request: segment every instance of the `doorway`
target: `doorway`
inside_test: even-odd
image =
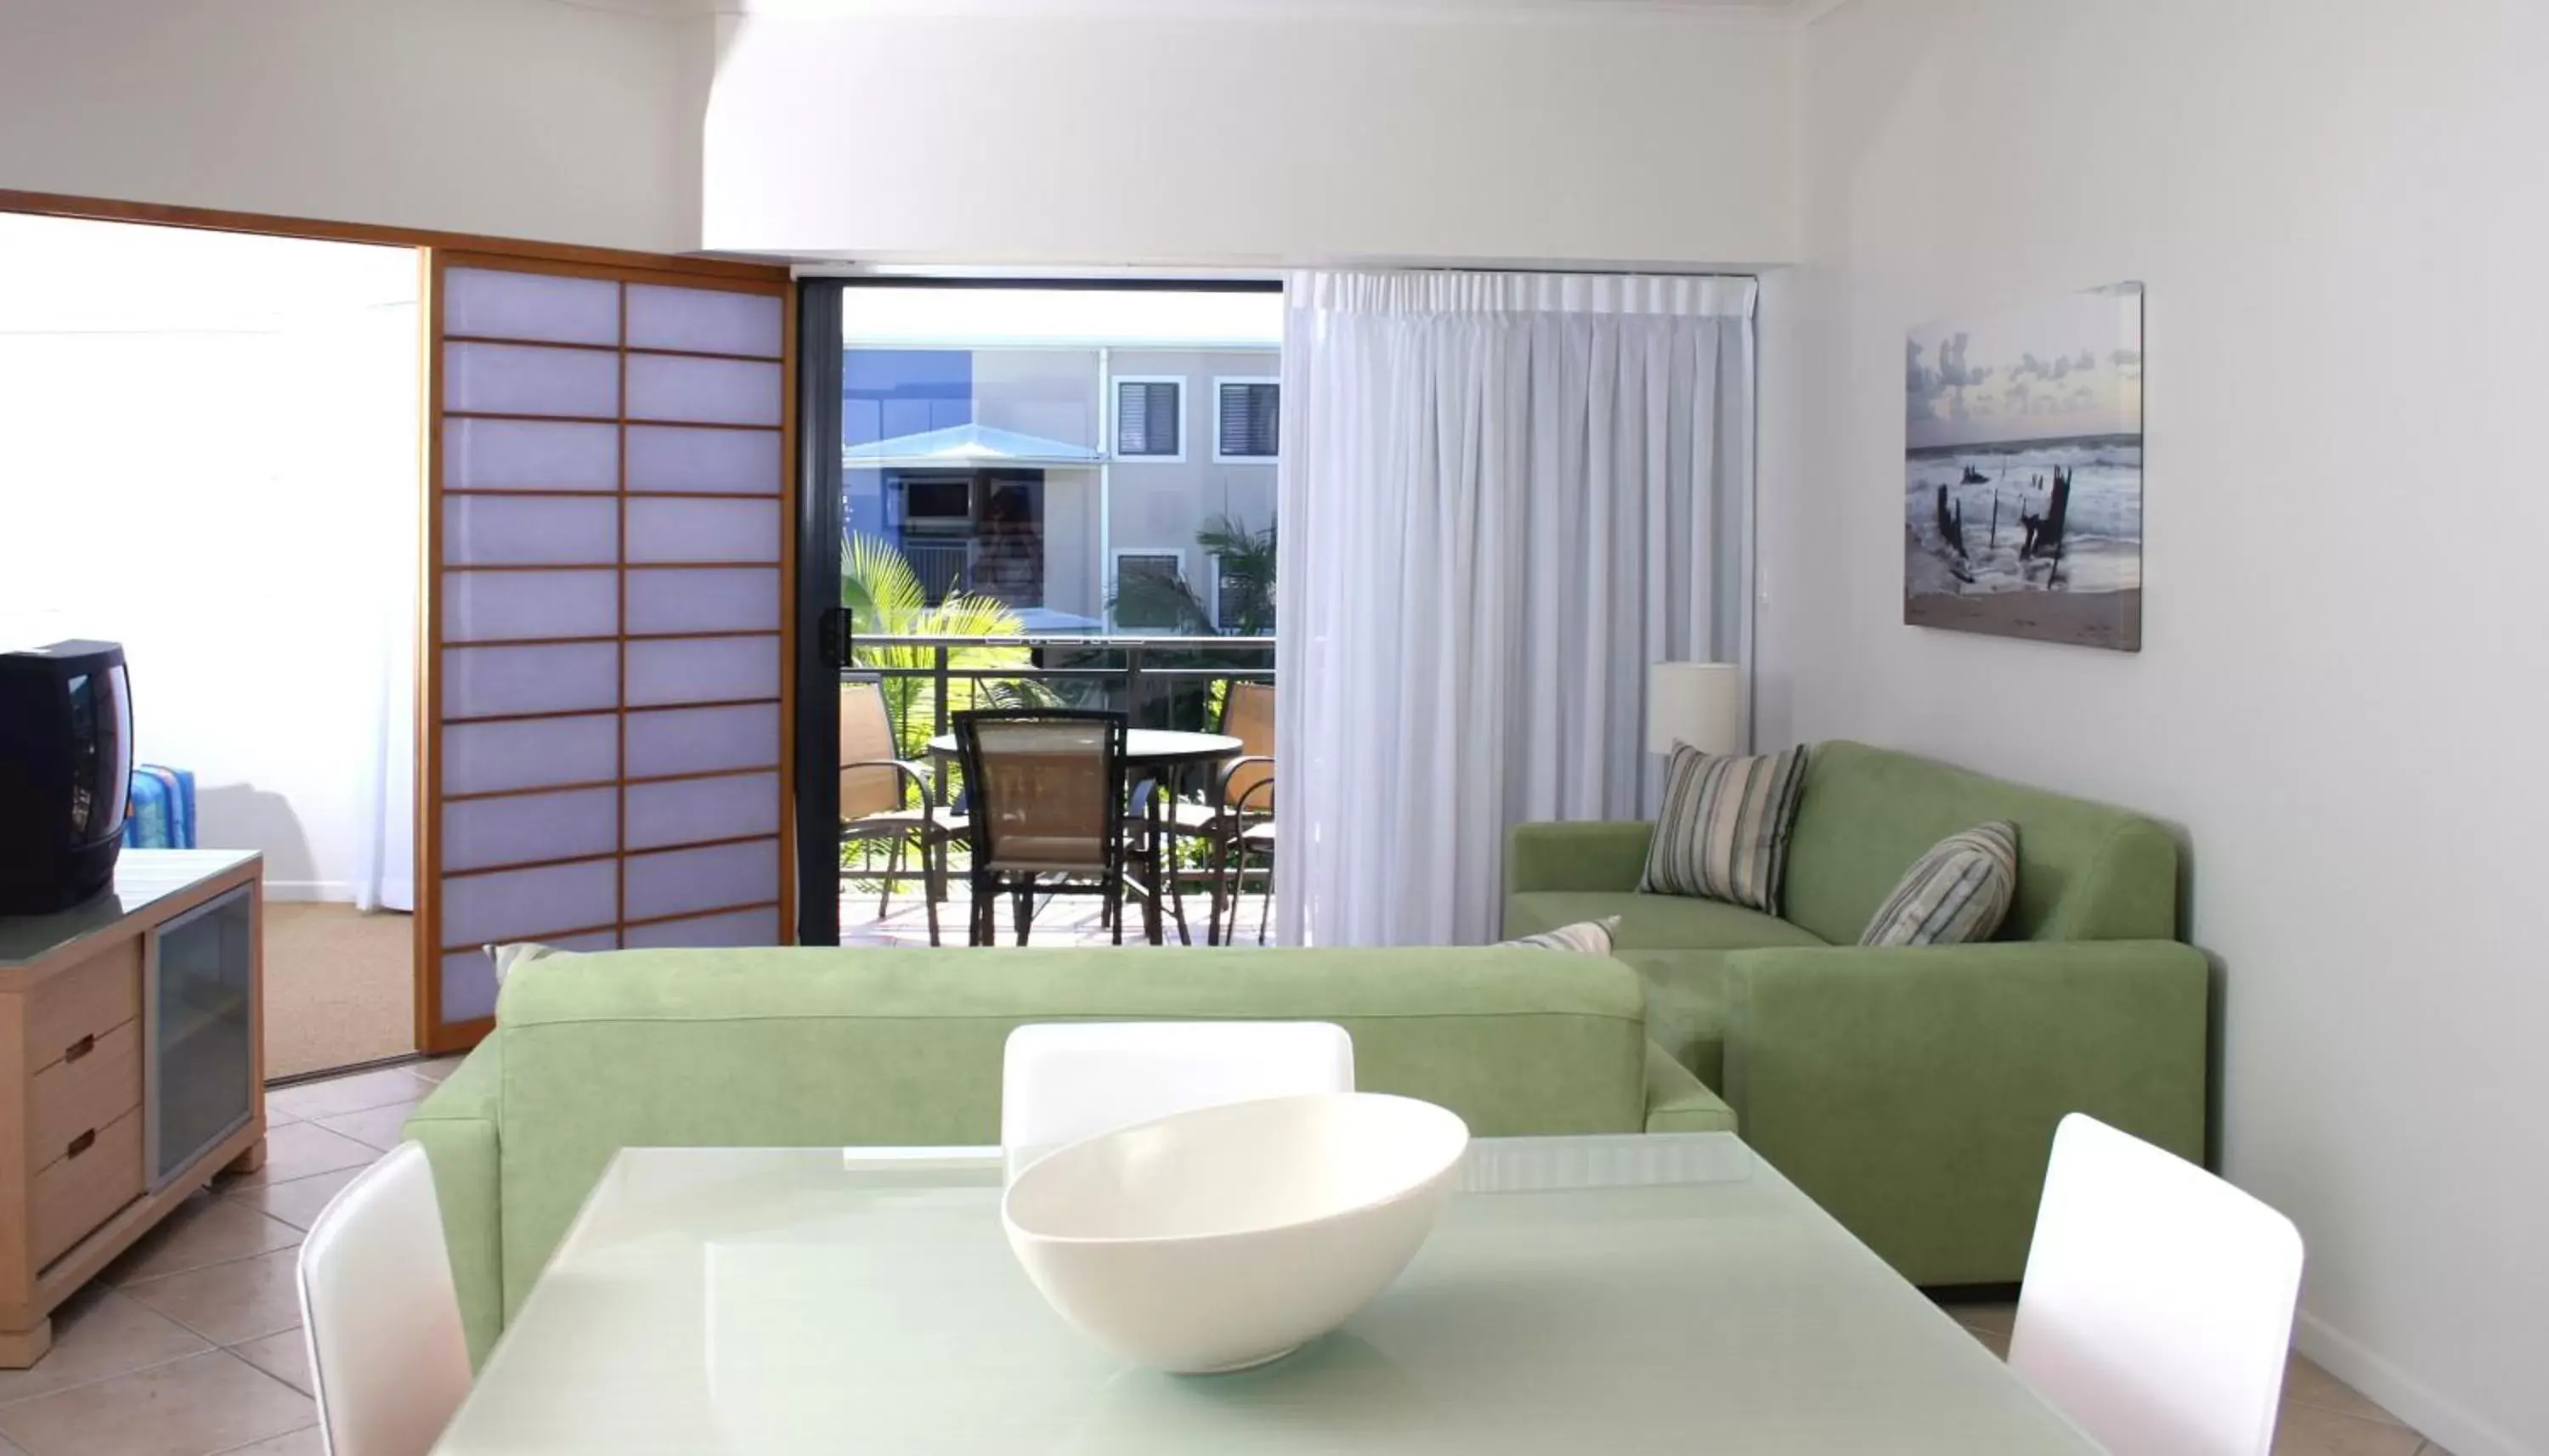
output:
[[[1204,733],[1223,728],[1233,683],[1271,693],[1282,301],[1276,282],[843,279],[801,279],[800,610],[797,936],[803,944],[929,945],[933,908],[946,944],[967,938],[969,841],[927,827],[966,814],[970,797],[947,739],[955,714],[977,707],[1043,705],[1122,711],[1134,729]],[[1214,920],[1244,923],[1243,941],[1257,938],[1272,880],[1272,832],[1255,839],[1236,882],[1218,873],[1205,823],[1218,761],[1175,764],[1144,779],[1180,828],[1156,854],[1174,939],[1202,942]],[[1112,943],[1098,900],[1081,898],[1036,909],[1035,943]],[[933,906],[927,856],[944,850],[944,903]],[[914,766],[901,781],[854,765],[885,760]],[[896,832],[895,815],[924,822],[909,836]]]
[[[398,1056],[414,1051],[412,943],[420,264],[414,248],[0,213],[0,635],[11,646],[89,636],[123,643],[134,682],[137,759],[154,768],[130,843],[256,850],[265,858],[265,1068],[278,1079]]]

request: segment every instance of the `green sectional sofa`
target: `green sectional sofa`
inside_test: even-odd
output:
[[[1354,1037],[1359,1086],[1427,1098],[1460,1113],[1479,1136],[1734,1129],[1727,1106],[1647,1039],[1639,980],[1627,966],[1599,957],[1534,949],[1109,950],[703,950],[555,955],[520,964],[502,989],[495,1030],[406,1124],[431,1160],[474,1360],[482,1360],[616,1148],[626,1145],[921,1145],[996,1143],[1002,1046],[1010,1029],[1029,1022],[1083,1019],[1312,1019],[1338,1022]]]
[[[1616,914],[1615,957],[1636,969],[1646,988],[1649,1036],[1733,1107],[1746,1140],[1914,1282],[1930,1286],[2015,1282],[2022,1274],[2055,1123],[2078,1109],[2199,1161],[2206,1153],[2209,971],[2203,956],[2176,940],[2178,863],[2176,840],[2150,819],[1859,744],[1830,741],[1811,747],[1785,872],[1781,918],[1723,903],[1636,892],[1652,827],[1643,823],[1526,824],[1512,834],[1506,867],[1504,933],[1511,938]],[[1858,949],[1863,926],[1910,864],[1944,835],[1996,818],[2020,826],[2019,893],[1996,942],[1962,947]]]

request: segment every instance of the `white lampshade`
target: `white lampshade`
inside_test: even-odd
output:
[[[1730,663],[1664,662],[1652,665],[1648,687],[1648,748],[1652,754],[1668,756],[1678,744],[1687,744],[1713,756],[1741,753],[1746,746],[1740,666]]]

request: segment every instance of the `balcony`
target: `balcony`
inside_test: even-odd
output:
[[[941,807],[962,804],[962,771],[951,761],[932,761],[927,740],[950,732],[952,713],[980,707],[1043,704],[1123,711],[1132,727],[1215,731],[1228,682],[1274,682],[1274,639],[1269,636],[864,636],[854,641],[842,684],[875,683],[883,693],[898,759],[931,765],[932,799]],[[860,946],[926,946],[929,934],[916,854],[906,848],[897,872],[886,843],[873,841],[843,845],[841,858],[840,942]],[[1174,902],[1182,899],[1186,940],[1204,943],[1213,893],[1201,843],[1183,838],[1163,914],[1165,937],[1174,945],[1181,937]],[[1033,921],[1033,945],[1088,946],[1113,944],[1094,897],[1040,899]],[[1244,868],[1231,920],[1238,945],[1271,939],[1271,864],[1253,857]],[[951,848],[948,898],[938,906],[943,944],[962,945],[971,910],[963,844]],[[1189,803],[1206,802],[1211,779],[1205,771],[1172,771],[1164,790]],[[1125,944],[1142,942],[1141,911],[1127,904]],[[1005,906],[998,915],[1000,941],[1012,945],[1012,922]]]

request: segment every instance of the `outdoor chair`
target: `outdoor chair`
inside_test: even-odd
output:
[[[1211,852],[1213,898],[1207,943],[1235,942],[1239,893],[1245,877],[1247,857],[1253,852],[1265,855],[1270,907],[1274,839],[1274,802],[1275,689],[1272,683],[1232,682],[1226,692],[1220,732],[1240,739],[1244,753],[1216,767],[1212,813],[1203,831]],[[1262,906],[1259,939],[1264,941],[1267,916]]]
[[[973,911],[970,944],[992,945],[996,902],[1004,888],[1014,900],[1017,944],[1027,944],[1036,894],[1100,894],[1116,943],[1121,944],[1127,847],[1121,827],[1125,786],[1126,716],[1116,712],[1044,708],[957,712],[954,726],[971,814]]]
[[[878,876],[881,885],[878,915],[887,915],[895,882],[911,877],[902,867],[906,845],[918,844],[930,945],[940,945],[939,903],[946,898],[950,845],[967,839],[968,819],[932,802],[930,772],[925,766],[896,758],[897,742],[882,685],[874,681],[841,683],[839,736],[840,841],[844,844],[883,841],[890,845],[888,868]]]

